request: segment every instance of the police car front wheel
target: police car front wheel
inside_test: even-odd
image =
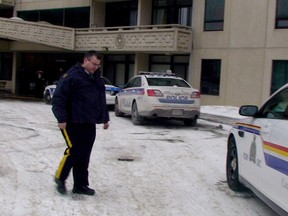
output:
[[[239,174],[238,163],[239,165],[238,159],[238,155],[235,138],[232,135],[228,140],[228,145],[226,163],[226,173],[227,181],[229,188],[233,190],[234,191],[242,191],[246,188],[240,183],[239,178]]]

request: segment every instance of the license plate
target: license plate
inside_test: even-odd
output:
[[[181,109],[173,109],[172,111],[172,115],[178,115],[176,116],[183,115],[183,110]]]

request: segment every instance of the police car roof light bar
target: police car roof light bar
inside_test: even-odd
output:
[[[167,72],[150,72],[140,71],[140,73],[138,74],[143,75],[155,75],[170,76],[175,76],[175,73],[171,73],[173,72],[171,70],[167,70]]]

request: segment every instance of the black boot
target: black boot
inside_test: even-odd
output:
[[[59,193],[63,195],[65,195],[67,192],[65,185],[65,181],[63,181],[59,179],[55,178],[55,183],[57,184],[56,188]]]
[[[93,196],[95,194],[95,190],[90,188],[87,186],[83,186],[75,187],[75,185],[72,191],[74,194],[81,194]]]

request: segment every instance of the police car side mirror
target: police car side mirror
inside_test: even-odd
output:
[[[239,114],[243,116],[254,116],[258,111],[258,107],[254,105],[243,105],[245,106],[241,106],[239,110]]]

